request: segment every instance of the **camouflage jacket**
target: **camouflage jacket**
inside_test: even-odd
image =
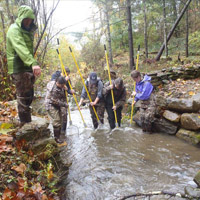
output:
[[[50,81],[47,85],[47,91],[45,99],[46,110],[49,110],[51,107],[52,106],[55,108],[60,109],[60,107],[66,107],[67,109],[68,105],[66,99],[65,90],[62,88],[57,87],[56,82],[54,81]]]
[[[123,86],[121,90],[118,89],[114,87],[113,90],[114,98],[116,107],[118,108],[124,105],[126,100],[126,88]],[[109,87],[110,86],[110,82],[106,82],[108,83],[105,83],[103,90],[103,95],[105,99],[105,103],[108,105],[109,103],[109,105],[113,105],[112,100],[111,91]],[[112,84],[114,85],[114,80],[112,80]]]

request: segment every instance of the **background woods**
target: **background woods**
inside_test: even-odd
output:
[[[105,65],[104,51],[103,44],[107,44],[109,55],[109,61],[111,66],[120,66],[129,71],[133,69],[135,64],[134,60],[139,43],[141,47],[141,62],[146,63],[155,63],[154,59],[159,60],[162,58],[171,57],[167,59],[175,62],[170,64],[196,62],[198,59],[200,43],[199,34],[200,23],[199,19],[200,7],[200,0],[132,0],[112,0],[108,1],[102,0],[91,0],[95,6],[93,13],[90,18],[86,19],[89,23],[93,24],[92,28],[87,28],[82,32],[77,32],[71,33],[79,46],[79,50],[69,43],[63,31],[67,32],[67,26],[59,30],[53,20],[54,13],[59,4],[59,1],[50,1],[30,0],[18,0],[12,1],[10,0],[0,1],[0,25],[2,30],[0,34],[0,87],[2,91],[1,99],[12,99],[14,94],[14,89],[7,74],[6,47],[6,33],[9,26],[13,23],[16,18],[17,10],[20,5],[26,4],[32,7],[36,15],[36,23],[38,28],[35,34],[35,39],[34,43],[35,49],[35,55],[43,70],[43,76],[37,81],[43,81],[47,75],[58,69],[59,63],[58,57],[55,50],[57,47],[56,38],[60,37],[61,42],[60,46],[64,64],[69,66],[73,70],[73,61],[69,54],[68,45],[72,46],[75,51],[78,61],[91,69],[102,71],[102,69]],[[120,62],[124,58],[125,62]],[[156,63],[154,69],[158,66]]]

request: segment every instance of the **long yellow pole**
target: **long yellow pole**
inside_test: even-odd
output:
[[[84,126],[85,127],[87,127],[84,119],[82,114],[78,103],[76,97],[74,93],[73,96],[73,97],[77,106],[82,119]],[[61,65],[62,71],[64,72],[63,75],[64,73],[67,77],[67,74],[63,63],[62,60],[59,50],[57,48],[57,51]],[[69,84],[71,91],[72,89],[72,87],[70,82],[68,79],[68,84]]]
[[[136,70],[138,70],[139,59],[140,45],[138,45],[137,57],[136,64]],[[133,113],[134,107],[133,102],[134,104],[134,98],[133,96],[132,106],[131,113],[130,126],[132,123]],[[136,84],[134,81],[134,92],[136,89]]]
[[[109,81],[111,86],[112,84],[110,72],[110,68],[109,65],[107,52],[106,47],[106,45],[104,45],[105,54],[107,65],[108,71]],[[113,106],[115,106],[115,102],[114,97],[113,89],[111,89],[111,93]],[[116,110],[114,110],[115,124],[116,127],[118,127],[117,119]]]
[[[85,84],[85,82],[83,78],[78,65],[73,52],[70,46],[69,49],[71,53],[76,66],[80,76],[83,84],[87,93],[87,95],[89,99],[90,102],[92,102],[92,100],[90,96],[87,88]],[[101,123],[97,114],[96,110],[94,106],[92,106],[94,112],[96,117],[99,124]]]

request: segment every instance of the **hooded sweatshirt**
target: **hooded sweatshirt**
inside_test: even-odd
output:
[[[26,18],[35,19],[35,16],[32,9],[28,6],[21,6],[18,11],[18,16],[14,24],[11,25],[8,30],[6,44],[7,42],[7,53],[8,69],[8,73],[10,74],[22,72],[28,72],[26,71],[32,72],[32,66],[38,65],[37,61],[34,59],[33,52],[33,32],[36,28],[35,24],[31,23],[31,29],[28,31],[23,28],[22,27],[22,20]]]
[[[141,82],[136,83],[136,90],[135,101],[141,100],[145,100],[149,99],[150,96],[153,90],[153,87],[151,83],[150,84],[151,78],[151,77],[147,75],[145,75],[143,79],[144,80],[139,81]]]

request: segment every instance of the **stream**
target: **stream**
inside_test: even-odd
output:
[[[106,121],[105,130],[100,130],[94,131],[92,128],[92,123],[88,109],[83,109],[82,111],[85,121],[89,128],[84,128],[81,118],[78,111],[71,111],[72,125],[67,129],[68,147],[69,149],[65,156],[73,163],[70,167],[66,189],[69,200],[108,200],[119,199],[124,196],[139,192],[146,192],[164,190],[176,192],[183,192],[186,185],[196,186],[192,179],[199,169],[200,163],[200,157],[199,148],[191,145],[173,136],[155,133],[153,134],[144,134],[140,128],[131,129],[127,128],[110,132],[109,127]],[[168,199],[157,197],[150,199]]]

